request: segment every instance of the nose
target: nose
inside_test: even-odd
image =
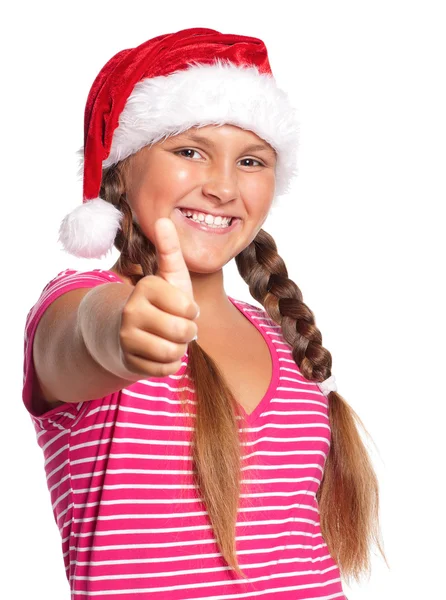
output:
[[[232,201],[239,197],[239,189],[237,172],[236,167],[227,163],[223,164],[220,163],[208,170],[206,178],[202,186],[203,192],[206,197],[216,198],[225,203]]]

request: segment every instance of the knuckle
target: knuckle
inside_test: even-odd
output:
[[[174,361],[178,360],[179,357],[178,352],[179,346],[178,344],[170,343],[166,343],[168,344],[164,344],[162,351],[163,357],[163,362],[168,363],[174,362]]]
[[[183,292],[179,290],[180,292],[177,304],[182,314],[186,315],[190,310],[191,303],[189,297]]]
[[[177,360],[169,365],[168,364],[169,368],[168,374],[172,374],[177,372],[180,368],[181,366],[181,360]]]
[[[130,372],[135,372],[136,370],[135,365],[132,359],[131,355],[125,352],[121,352],[121,362],[125,369]]]
[[[126,347],[129,342],[131,338],[131,336],[130,332],[128,328],[121,328],[119,332],[119,340],[121,347]]]
[[[185,340],[189,339],[190,333],[190,327],[187,321],[183,320],[182,320],[176,323],[176,325],[175,330],[176,328],[175,335],[179,338],[177,339]]]
[[[135,307],[133,302],[132,301],[128,301],[124,306],[122,309],[121,316],[121,324],[127,321],[128,320],[132,320],[134,317],[135,311]]]
[[[172,363],[161,363],[158,368],[159,376],[163,377],[171,374],[175,371],[172,370]]]
[[[142,277],[138,282],[138,285],[143,286],[150,285],[150,284],[158,279],[159,278],[152,274]]]
[[[154,275],[148,275],[143,277],[138,281],[137,286],[140,291],[141,289],[144,296],[149,299],[153,289],[159,284],[158,280],[160,279]]]

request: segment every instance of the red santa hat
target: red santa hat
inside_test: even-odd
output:
[[[148,145],[191,128],[214,124],[231,124],[252,131],[271,145],[277,151],[275,197],[287,193],[291,178],[297,174],[296,160],[298,125],[293,108],[285,92],[278,88],[272,74],[265,45],[259,38],[223,33],[207,28],[193,28],[155,37],[134,48],[120,51],[107,62],[94,81],[87,99],[84,122],[84,146],[80,149],[83,181],[83,204],[65,216],[60,226],[59,239],[67,252],[82,258],[101,258],[112,248],[123,215],[117,208],[99,197],[103,169],[113,165]]]

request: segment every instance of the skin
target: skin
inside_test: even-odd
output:
[[[234,309],[225,292],[223,282],[223,267],[253,241],[266,219],[274,197],[276,154],[273,148],[264,140],[251,131],[231,125],[216,126],[211,125],[198,128],[194,127],[181,134],[170,137],[151,146],[146,146],[132,156],[123,174],[126,188],[126,196],[136,221],[150,240],[154,240],[154,224],[159,217],[169,217],[176,226],[183,255],[191,277],[194,299],[200,307],[200,320],[211,322],[217,313],[224,318],[234,316]],[[210,213],[216,210],[228,215],[240,217],[241,221],[232,232],[222,235],[216,235],[195,230],[182,221],[175,208],[179,206],[197,208]],[[212,146],[192,140],[189,136],[195,134],[205,137]],[[247,145],[260,144],[265,146],[264,150],[246,151]],[[111,270],[119,274],[115,264]]]

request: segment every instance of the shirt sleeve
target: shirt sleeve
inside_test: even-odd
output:
[[[57,274],[43,289],[37,301],[28,312],[25,323],[23,365],[23,382],[22,399],[24,406],[35,422],[41,423],[44,419],[47,425],[57,428],[64,428],[70,425],[77,416],[82,403],[67,403],[57,406],[43,414],[39,414],[33,404],[33,395],[35,391],[35,373],[33,359],[33,343],[36,330],[41,317],[50,304],[63,294],[74,289],[88,287],[93,287],[107,283],[124,283],[121,279],[110,271],[98,269],[83,272],[68,269]]]

